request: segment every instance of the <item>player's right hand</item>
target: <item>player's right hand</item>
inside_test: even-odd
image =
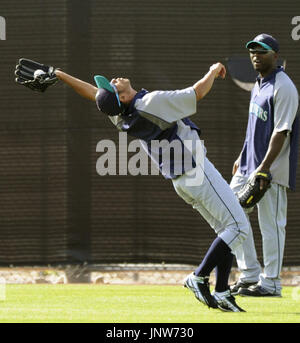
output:
[[[238,158],[234,163],[232,170],[232,175],[234,176],[239,166],[240,160],[240,158]]]
[[[213,71],[215,74],[215,78],[220,77],[223,79],[225,78],[226,74],[226,69],[224,65],[221,63],[219,62],[214,64],[210,67],[210,71]]]

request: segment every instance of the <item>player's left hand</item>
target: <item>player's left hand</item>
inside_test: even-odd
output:
[[[55,68],[51,66],[48,66],[32,60],[24,58],[21,58],[16,66],[15,73],[15,77],[16,75],[15,81],[19,84],[27,87],[34,91],[45,92],[48,87],[54,85],[58,80],[55,74]]]

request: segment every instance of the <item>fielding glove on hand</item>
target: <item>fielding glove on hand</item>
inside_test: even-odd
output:
[[[258,172],[254,177],[247,181],[247,182],[244,186],[237,194],[240,203],[243,208],[250,208],[256,205],[261,199],[264,195],[265,193],[271,185],[270,185],[272,178],[271,174],[269,173],[262,172]],[[260,186],[260,181],[261,179],[266,180],[265,185],[261,190]]]
[[[44,65],[40,63],[27,59],[21,58],[16,66],[15,75],[17,76],[15,80],[18,84],[24,85],[32,90],[41,92],[45,92],[48,87],[55,84],[58,80],[55,74],[55,68],[51,66]]]

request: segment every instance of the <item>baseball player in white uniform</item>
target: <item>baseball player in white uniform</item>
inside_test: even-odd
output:
[[[241,272],[239,280],[231,289],[232,293],[247,296],[281,296],[280,274],[282,265],[285,240],[285,229],[287,218],[287,197],[286,190],[295,188],[298,146],[298,120],[296,116],[298,105],[298,94],[294,84],[281,66],[277,67],[277,61],[279,46],[275,38],[267,34],[260,34],[247,44],[253,66],[260,73],[251,94],[247,131],[243,149],[233,168],[233,176],[230,186],[236,194],[246,182],[258,172],[270,172],[272,176],[271,187],[257,204],[259,225],[262,236],[264,271],[262,272],[260,264],[257,259],[252,230],[242,245],[235,250],[237,262]],[[247,210],[248,214],[254,209]]]
[[[187,117],[196,113],[198,101],[202,99],[210,90],[217,77],[225,78],[226,68],[220,62],[212,65],[206,75],[192,86],[185,89],[174,91],[157,91],[149,92],[144,89],[137,91],[132,87],[129,79],[123,78],[113,78],[110,83],[104,76],[95,76],[97,87],[73,77],[60,70],[55,71],[56,77],[70,86],[82,96],[96,102],[99,110],[108,115],[114,125],[121,131],[140,139],[142,146],[160,170],[164,177],[172,180],[176,192],[181,197],[204,217],[218,235],[208,251],[199,267],[190,275],[186,279],[184,285],[193,292],[197,300],[213,308],[218,308],[224,311],[239,312],[243,311],[236,303],[229,290],[228,281],[233,258],[233,253],[245,239],[249,230],[248,222],[245,214],[229,186],[205,155],[202,163],[197,163],[197,159],[195,147],[200,140],[200,129]],[[154,140],[166,140],[171,143],[176,140],[183,148],[181,153],[193,162],[188,166],[182,164],[182,160],[171,155],[169,163],[162,163],[160,150],[152,151],[151,142]],[[208,280],[211,272],[216,268],[216,287],[213,296],[210,292]],[[190,148],[186,148],[184,141],[192,141]],[[195,182],[195,178],[199,178],[199,183]]]

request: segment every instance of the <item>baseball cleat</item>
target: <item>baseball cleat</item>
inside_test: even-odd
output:
[[[228,290],[224,292],[214,292],[213,296],[217,302],[218,306],[219,309],[226,312],[247,312],[244,310],[236,304],[235,299],[231,294],[230,290]]]
[[[209,307],[214,308],[218,308],[218,305],[215,299],[211,294],[209,288],[209,277],[205,277],[195,276],[194,273],[189,274],[184,281],[184,286],[193,292],[197,300],[198,300]]]
[[[248,283],[246,282],[238,281],[230,287],[231,294],[234,295],[238,295],[240,290],[243,288],[249,288],[249,287],[257,284],[257,282]]]
[[[262,297],[281,297],[281,293],[279,293],[271,292],[267,290],[260,285],[256,285],[248,288],[246,288],[240,289],[239,294],[241,296],[245,296]]]

